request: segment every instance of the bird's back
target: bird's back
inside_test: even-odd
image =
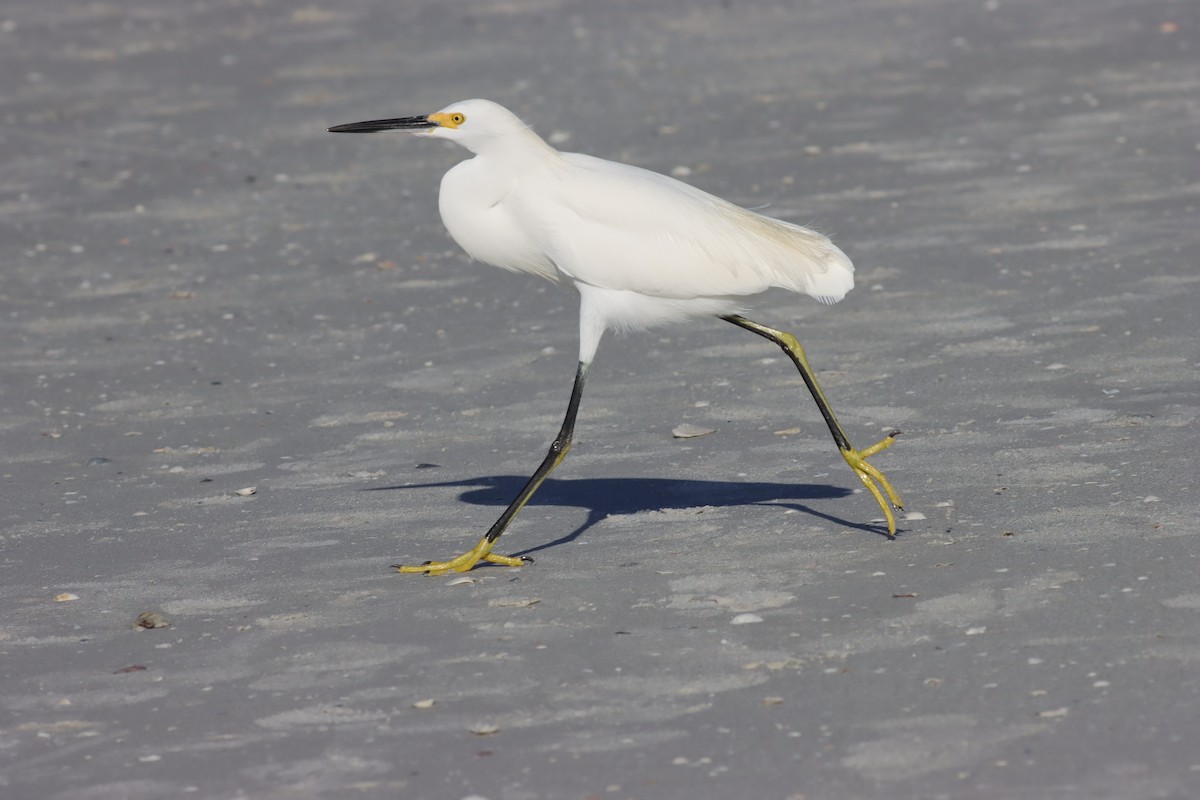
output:
[[[581,154],[564,153],[554,181],[539,179],[531,192],[523,188],[513,200],[527,203],[545,234],[549,258],[561,272],[576,281],[603,288],[624,290],[664,298],[743,297],[775,287],[806,293],[826,303],[841,299],[853,286],[853,267],[849,259],[825,236],[806,228],[756,214],[671,178],[642,169]]]

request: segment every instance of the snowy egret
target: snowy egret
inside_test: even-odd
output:
[[[645,329],[698,316],[714,315],[779,345],[794,363],[827,424],[840,453],[883,510],[889,534],[895,534],[895,519],[889,504],[902,510],[902,502],[885,475],[866,460],[892,445],[897,431],[861,451],[852,447],[822,391],[800,344],[792,334],[741,317],[746,298],[774,287],[805,293],[827,304],[840,300],[853,287],[853,267],[849,258],[826,237],[810,229],[753,213],[674,179],[650,171],[581,154],[557,152],[504,106],[478,99],[456,103],[429,115],[358,122],[329,128],[331,132],[362,133],[398,130],[456,142],[475,155],[451,168],[440,181],[439,214],[452,237],[472,258],[510,271],[530,273],[576,289],[580,297],[579,360],[564,421],[547,454],[527,483],[478,544],[456,558],[413,566],[395,565],[400,572],[435,574],[469,570],[481,561],[517,567],[531,559],[493,554],[494,544],[571,447],[575,422],[590,364],[606,329]]]

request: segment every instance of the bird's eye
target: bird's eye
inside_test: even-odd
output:
[[[465,115],[461,113],[454,113],[450,115],[450,121],[456,126],[461,125],[465,120]]]

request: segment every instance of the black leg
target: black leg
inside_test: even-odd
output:
[[[794,335],[752,321],[737,315],[729,315],[721,318],[771,341],[783,349],[795,365],[818,407],[843,457],[875,498],[884,512],[888,525],[889,534],[895,534],[895,520],[892,511],[880,490],[881,486],[891,504],[898,509],[903,510],[902,502],[883,473],[867,462],[867,458],[891,446],[900,431],[895,431],[879,442],[860,451],[853,448],[818,383],[801,345]]]
[[[519,558],[491,554],[492,547],[548,476],[564,459],[572,445],[574,428],[589,366],[587,362],[579,362],[567,410],[560,431],[550,446],[546,456],[517,496],[496,521],[475,547],[459,556],[445,562],[430,562],[417,566],[394,565],[401,573],[443,574],[450,571],[462,572],[473,568],[480,560],[510,566],[518,566],[533,560],[525,557]]]
[[[485,540],[493,543],[501,536],[518,513],[524,506],[547,477],[564,459],[572,445],[574,428],[588,369],[588,365],[580,361],[566,413],[559,433],[550,446],[547,455],[521,491],[485,535]]]

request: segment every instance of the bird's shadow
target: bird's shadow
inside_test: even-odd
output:
[[[586,520],[569,533],[552,541],[512,554],[518,556],[527,555],[572,541],[593,525],[611,515],[626,515],[640,512],[695,508],[700,506],[725,507],[752,505],[773,505],[792,509],[847,527],[888,536],[886,527],[850,522],[812,509],[800,501],[843,498],[852,494],[848,489],[826,485],[786,483],[741,482],[649,478],[604,478],[550,479],[546,480],[529,501],[529,506],[556,506],[581,508],[587,511]],[[453,487],[465,488],[458,499],[474,505],[506,507],[521,490],[528,478],[514,475],[472,477],[458,481],[409,484],[368,488],[362,491],[390,491]]]

